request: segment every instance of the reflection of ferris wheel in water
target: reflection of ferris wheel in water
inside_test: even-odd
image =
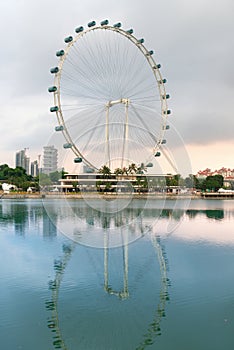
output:
[[[96,170],[105,164],[112,170],[125,167],[131,163],[140,164],[146,164],[155,157],[160,156],[160,146],[165,143],[164,134],[169,127],[167,123],[167,117],[171,112],[166,104],[169,97],[165,90],[166,79],[162,78],[160,71],[160,64],[156,63],[153,57],[153,51],[147,49],[144,45],[144,39],[137,39],[133,34],[133,29],[123,30],[119,22],[111,26],[106,19],[97,26],[95,21],[89,23],[87,30],[82,27],[75,28],[76,35],[65,38],[66,48],[59,50],[56,54],[59,58],[58,66],[51,69],[51,73],[55,75],[54,84],[48,90],[54,94],[54,106],[49,110],[56,113],[59,125],[54,129],[62,132],[67,142],[62,147],[72,149],[75,155],[74,163],[83,163]]]
[[[161,275],[161,283],[159,297],[159,302],[153,316],[153,318],[148,326],[146,331],[144,330],[143,338],[135,350],[143,350],[152,345],[155,341],[157,336],[161,335],[161,330],[160,325],[165,313],[166,304],[169,299],[168,287],[170,286],[170,281],[167,275],[168,268],[167,263],[166,252],[161,242],[160,237],[152,236],[151,238],[153,246],[157,254]],[[53,344],[56,349],[68,350],[68,346],[66,345],[64,337],[61,330],[61,323],[59,319],[59,293],[64,273],[70,258],[75,248],[75,242],[71,245],[63,244],[63,257],[54,261],[54,268],[56,273],[55,278],[49,282],[49,288],[52,292],[52,296],[50,300],[46,301],[46,307],[51,313],[51,317],[48,321],[47,325],[52,331],[54,335],[54,339]],[[123,249],[124,269],[124,287],[122,291],[115,291],[109,286],[108,279],[108,256],[109,250],[108,245],[105,246],[104,251],[104,290],[110,295],[115,295],[121,300],[129,298],[128,283],[128,244],[124,244],[122,248]],[[98,341],[102,340],[102,337],[98,336]]]

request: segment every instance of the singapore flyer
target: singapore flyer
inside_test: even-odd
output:
[[[144,38],[135,38],[133,28],[123,29],[121,23],[110,25],[107,19],[98,24],[94,21],[88,23],[87,28],[80,26],[76,28],[74,36],[69,36],[64,39],[66,46],[57,51],[58,64],[50,70],[54,77],[54,85],[47,90],[54,94],[54,105],[49,110],[57,115],[58,124],[54,130],[63,133],[65,140],[63,148],[72,150],[74,154],[74,162],[83,164],[96,171],[105,165],[113,171],[118,168],[123,169],[131,164],[152,166],[152,160],[159,156],[161,146],[166,143],[165,133],[169,126],[166,121],[171,112],[168,108],[167,100],[170,96],[166,92],[165,87],[166,79],[162,77],[160,70],[161,65],[155,59],[153,50],[148,50],[144,43]]]

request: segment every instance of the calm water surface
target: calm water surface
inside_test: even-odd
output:
[[[72,210],[67,210],[64,202],[48,200],[45,205],[39,200],[12,200],[2,199],[0,203],[0,334],[1,350],[50,350],[54,349],[75,350],[138,350],[142,349],[177,350],[232,350],[234,346],[234,200],[193,200],[187,209],[187,203],[171,201],[165,202],[151,200],[146,207],[144,201],[136,200],[118,212],[106,214],[93,205],[78,201],[70,201],[69,206]]]

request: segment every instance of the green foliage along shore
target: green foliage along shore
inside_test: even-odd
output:
[[[64,170],[51,173],[49,175],[41,173],[38,177],[33,177],[27,174],[25,169],[21,167],[12,168],[7,165],[7,164],[0,165],[0,184],[5,182],[14,185],[19,189],[26,191],[28,187],[32,187],[36,190],[39,190],[40,187],[47,186],[58,183],[58,180],[64,177],[65,172]],[[166,177],[166,186],[177,186],[189,188],[193,188],[198,189],[202,191],[216,191],[223,186],[224,182],[223,176],[221,175],[208,176],[207,178],[203,179],[197,179],[195,175],[190,174],[189,176],[184,179],[179,174]],[[114,173],[116,175],[123,174],[130,175],[144,173],[148,170],[142,167],[138,168],[135,164],[131,164],[128,168],[122,168],[124,169],[117,168]],[[99,171],[99,173],[103,174],[103,178],[108,178],[111,174],[111,170],[107,166],[103,166]]]
[[[28,187],[32,186],[38,188],[38,184],[33,178],[31,175],[27,175],[25,169],[21,167],[11,168],[6,164],[2,164],[4,165],[0,165],[0,179],[1,183],[5,182],[14,185],[18,188],[20,188],[24,191],[26,191]]]
[[[35,190],[39,190],[40,186],[52,185],[53,183],[57,183],[60,178],[64,176],[65,171],[56,171],[49,174],[49,175],[41,173],[39,176],[33,177],[32,176],[27,174],[25,169],[21,167],[12,168],[7,165],[8,164],[2,164],[4,165],[0,165],[0,183],[2,183],[6,182],[6,183],[14,185],[19,189],[23,191],[26,191],[29,187],[33,187]]]

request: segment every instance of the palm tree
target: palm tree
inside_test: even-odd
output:
[[[144,163],[141,163],[141,165],[137,167],[136,172],[139,174],[144,174],[142,173],[147,172],[147,168]]]
[[[107,179],[111,178],[111,171],[109,167],[105,165],[104,165],[99,169],[99,173],[103,174],[103,179]],[[112,184],[111,186],[111,182],[101,181],[99,181],[99,191],[101,187],[101,185],[102,185],[106,186],[104,188],[104,192],[110,191]]]
[[[128,174],[129,169],[125,167],[124,166],[122,170],[123,174],[129,175]]]
[[[123,169],[119,168],[116,168],[114,171],[115,175],[118,175],[116,176],[123,174]]]
[[[111,171],[109,167],[105,165],[104,165],[99,169],[99,173],[103,174],[104,176],[104,178],[108,178],[109,176],[110,174],[111,176]]]
[[[132,174],[137,172],[137,167],[135,163],[131,163],[128,167],[128,171]]]

